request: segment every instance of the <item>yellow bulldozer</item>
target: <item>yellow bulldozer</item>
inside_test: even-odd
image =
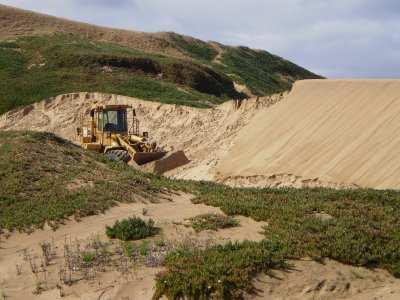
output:
[[[167,152],[159,148],[155,142],[150,142],[148,132],[144,132],[140,133],[140,125],[139,121],[136,117],[136,113],[132,106],[126,105],[98,105],[95,103],[90,110],[81,116],[81,125],[76,129],[77,141],[86,149],[103,153],[110,159],[127,163],[132,160],[138,165],[143,165],[155,161],[154,173],[163,173],[170,170],[188,163],[189,161],[184,154],[183,151],[179,151],[162,160],[160,159],[166,156]]]

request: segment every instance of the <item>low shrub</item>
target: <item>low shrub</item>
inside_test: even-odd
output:
[[[288,267],[284,258],[286,255],[286,248],[278,242],[264,240],[260,242],[229,243],[224,245],[218,245],[207,249],[191,248],[183,248],[172,252],[167,255],[165,262],[166,271],[162,272],[156,276],[156,291],[152,299],[159,299],[165,296],[169,299],[241,299],[244,293],[250,293],[254,292],[254,288],[252,284],[252,280],[255,275],[261,272],[267,272],[273,269],[280,269]]]
[[[190,222],[195,231],[198,232],[206,230],[215,230],[239,226],[239,222],[237,220],[230,216],[226,216],[221,214],[204,214],[189,219]]]
[[[154,225],[154,221],[151,219],[147,222],[139,218],[135,217],[130,217],[132,218],[125,219],[121,221],[116,221],[112,227],[106,226],[106,233],[109,238],[116,238],[125,241],[134,240],[138,240],[155,235],[158,230]]]

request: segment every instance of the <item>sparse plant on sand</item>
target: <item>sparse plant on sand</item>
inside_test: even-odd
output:
[[[89,264],[95,261],[96,257],[96,254],[93,252],[83,252],[82,257],[83,262]]]
[[[52,243],[50,242],[45,242],[47,241],[40,243],[40,245],[42,252],[42,256],[43,264],[46,266],[48,266],[51,261],[54,257],[55,255],[54,251],[54,247]]]
[[[221,229],[235,227],[239,226],[239,221],[230,216],[226,216],[221,214],[204,214],[189,219],[190,222],[195,231],[198,232],[206,230],[212,230],[217,231],[215,230]]]

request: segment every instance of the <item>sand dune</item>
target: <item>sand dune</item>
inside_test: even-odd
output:
[[[400,107],[400,80],[307,80],[297,82],[290,94],[247,100],[237,109],[233,100],[212,109],[201,109],[150,102],[122,96],[93,93],[80,93],[58,96],[6,114],[0,117],[0,130],[21,129],[50,131],[69,139],[73,139],[79,116],[94,101],[109,103],[129,103],[135,107],[143,129],[149,131],[154,139],[168,151],[184,150],[192,163],[166,175],[180,178],[202,180],[213,180],[237,186],[278,187],[288,186],[301,187],[314,187],[325,186],[337,188],[350,187],[395,188],[400,187]]]
[[[220,177],[227,181],[233,181],[237,178],[245,179],[249,176],[259,176],[258,185],[262,184],[262,178],[267,179],[278,174],[287,174],[311,180],[359,185],[364,187],[383,188],[400,188],[400,80],[307,80],[296,83],[293,90],[284,100],[270,108],[259,112],[239,134],[234,141],[229,155],[225,156],[217,168]]]

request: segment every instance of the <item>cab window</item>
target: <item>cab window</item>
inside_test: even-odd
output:
[[[104,123],[103,131],[114,132],[123,132],[127,130],[126,125],[126,111],[124,110],[109,110],[103,112],[103,125]]]

